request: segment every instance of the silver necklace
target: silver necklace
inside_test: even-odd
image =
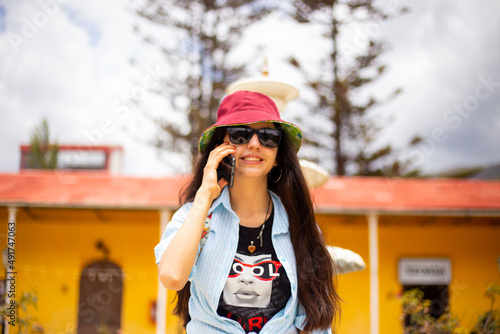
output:
[[[265,223],[267,219],[269,211],[271,200],[270,196],[269,199],[268,206],[266,210],[266,215],[258,236],[254,241],[250,240],[246,234],[243,228],[241,228],[241,230],[246,238],[250,243],[250,244],[247,248],[250,253],[254,253],[256,249],[256,247],[254,244],[254,242],[260,239],[260,246],[262,249],[263,245],[263,239],[262,237],[263,231],[265,227]]]

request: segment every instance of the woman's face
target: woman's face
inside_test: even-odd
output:
[[[239,177],[256,178],[265,177],[275,165],[278,148],[272,148],[262,145],[259,140],[257,134],[253,134],[253,135],[249,142],[245,144],[230,144],[235,145],[236,149],[234,156],[236,160],[235,179]],[[262,122],[264,123],[248,124],[244,126],[254,129],[261,129],[263,128],[276,129],[274,123],[270,122]],[[230,142],[227,131],[224,138],[224,142]]]

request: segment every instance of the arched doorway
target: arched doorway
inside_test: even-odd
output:
[[[80,281],[78,318],[78,334],[86,334],[115,333],[121,326],[121,312],[123,285],[122,269],[113,263],[108,261],[99,261],[91,264],[84,268],[81,274]]]

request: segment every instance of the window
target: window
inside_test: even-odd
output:
[[[430,300],[432,303],[430,307],[429,314],[437,320],[446,311],[449,306],[449,296],[448,285],[403,285],[403,292],[419,288],[424,294],[424,299]],[[405,326],[409,325],[409,319],[405,319]]]

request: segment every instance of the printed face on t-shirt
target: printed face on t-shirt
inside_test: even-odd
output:
[[[223,297],[226,304],[241,307],[251,307],[264,308],[268,306],[271,300],[272,284],[273,279],[279,276],[278,270],[281,265],[280,262],[272,261],[270,254],[251,256],[244,255],[237,253],[233,262],[230,273],[225,285],[223,292]]]

